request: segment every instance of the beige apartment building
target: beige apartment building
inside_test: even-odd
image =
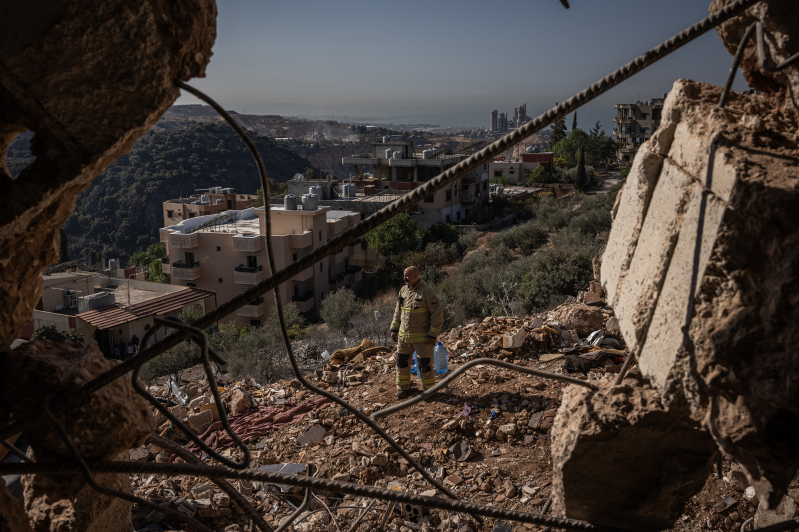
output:
[[[171,199],[163,202],[163,213],[165,226],[175,225],[185,220],[203,216],[218,214],[230,210],[239,210],[249,208],[257,199],[257,195],[245,194],[237,194],[233,188],[213,187],[206,189],[197,189],[195,194],[185,197]]]
[[[221,215],[198,217],[165,227],[160,231],[161,239],[166,245],[170,263],[164,265],[164,271],[171,274],[171,284],[215,290],[220,305],[265,279],[268,271],[265,236],[266,212],[263,207],[227,212]],[[302,258],[327,242],[332,237],[357,224],[360,220],[360,214],[346,211],[336,211],[324,206],[312,210],[271,205],[272,243],[275,265],[278,270]],[[304,313],[314,317],[318,312],[321,301],[331,292],[346,286],[354,289],[360,285],[362,278],[361,265],[377,259],[374,252],[367,249],[365,242],[358,240],[296,275],[279,288],[283,302],[291,301]],[[244,325],[260,326],[270,314],[273,303],[271,296],[267,294],[238,309],[231,320]]]
[[[613,132],[620,146],[617,152],[617,161],[622,162],[631,162],[634,158],[640,145],[651,137],[660,124],[663,105],[666,95],[662,97],[633,104],[616,104],[617,115],[614,119]]]

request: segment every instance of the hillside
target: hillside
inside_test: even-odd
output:
[[[75,210],[65,225],[69,240],[69,257],[97,261],[104,253],[107,259],[118,256],[124,260],[132,253],[158,241],[158,229],[163,226],[162,201],[191,193],[196,189],[219,185],[233,188],[243,193],[254,193],[259,187],[259,178],[253,158],[242,142],[226,123],[205,121],[174,131],[151,131],[137,141],[129,153],[122,156],[97,177],[90,188],[78,196]],[[315,166],[309,160],[257,133],[250,132],[264,160],[269,178],[279,182],[286,182],[296,173]],[[18,136],[10,147],[8,165],[14,177],[32,160],[29,148],[30,133]]]

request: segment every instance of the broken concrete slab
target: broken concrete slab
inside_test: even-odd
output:
[[[526,332],[522,327],[513,331],[506,333],[502,338],[502,346],[504,349],[519,348],[523,345],[526,339]]]
[[[754,527],[759,528],[774,525],[793,518],[796,514],[797,508],[796,502],[789,496],[785,495],[777,506],[773,509],[769,509],[766,500],[761,500],[756,511],[754,519]]]
[[[588,521],[595,524],[654,531],[670,528],[683,511],[686,500],[702,487],[712,469],[712,458],[717,448],[711,436],[696,423],[690,423],[664,407],[657,392],[650,386],[613,385],[611,380],[599,382],[599,392],[576,386],[567,387],[552,429],[553,491],[555,507],[559,515]],[[607,489],[607,478],[614,478],[613,489]]]
[[[602,328],[605,320],[605,318],[601,308],[589,306],[584,304],[563,304],[553,311],[553,317],[558,322],[560,330],[573,330],[582,338],[586,337],[593,331]]]
[[[213,415],[210,410],[206,410],[199,413],[187,416],[186,421],[189,426],[199,434],[204,433],[210,426],[213,422]]]
[[[327,430],[321,425],[317,423],[312,425],[296,440],[299,445],[306,445],[310,443],[318,443],[322,442],[324,438]]]

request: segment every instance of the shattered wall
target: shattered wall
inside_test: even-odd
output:
[[[614,307],[624,339],[639,358],[640,368],[658,392],[660,407],[687,425],[699,427],[742,465],[759,496],[773,507],[779,503],[799,465],[799,450],[795,444],[799,431],[799,378],[794,369],[799,361],[799,217],[795,214],[799,195],[798,74],[795,66],[773,74],[759,68],[753,39],[748,46],[743,67],[747,80],[764,95],[731,94],[724,110],[717,107],[722,88],[688,80],[678,80],[666,99],[661,126],[640,150],[613,211],[613,227],[602,260],[602,282],[609,305]],[[791,1],[762,2],[718,30],[729,50],[734,53],[746,28],[756,20],[763,20],[770,63],[774,64],[799,51],[799,35],[791,35],[799,26],[799,14]],[[589,415],[566,400],[561,411],[575,413],[570,420],[559,412],[559,455],[552,458],[562,463],[559,483],[569,486],[568,463],[581,456],[564,439],[585,440],[591,434],[579,428]],[[664,439],[662,453],[678,450],[682,444],[675,435]],[[666,507],[652,509],[649,518],[667,516]],[[643,435],[644,425],[635,423],[625,430]],[[674,494],[681,505],[694,493]],[[670,480],[648,489],[671,489]],[[730,2],[714,1],[711,12]],[[558,496],[568,500],[568,489],[563,488]],[[571,517],[569,500],[561,508]]]
[[[0,346],[8,346],[29,320],[42,292],[42,270],[57,261],[58,229],[73,211],[76,195],[90,186],[91,181],[153,125],[180,94],[173,81],[203,76],[215,38],[216,7],[213,0],[156,1],[133,3],[114,1],[97,3],[84,0],[61,1],[49,0],[35,3],[23,2],[6,3],[0,22],[0,166],[0,190],[4,207],[0,215],[0,301]],[[30,144],[36,160],[12,181],[5,163],[6,149],[16,135],[28,129],[36,133]]]

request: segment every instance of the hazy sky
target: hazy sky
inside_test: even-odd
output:
[[[492,108],[512,115],[514,107],[526,102],[529,116],[534,117],[708,15],[709,0],[570,0],[571,9],[565,10],[558,0],[445,0],[386,3],[361,0],[260,2],[239,0],[217,0],[219,14],[217,22],[218,35],[206,78],[190,81],[229,109],[250,114],[327,114],[384,118],[396,122],[488,126]],[[599,119],[609,133],[614,115],[613,105],[658,97],[669,90],[676,79],[687,78],[723,85],[732,59],[713,30],[578,110],[578,126],[585,128]],[[199,103],[189,95],[180,97],[178,104]],[[739,72],[734,89],[746,88]]]

